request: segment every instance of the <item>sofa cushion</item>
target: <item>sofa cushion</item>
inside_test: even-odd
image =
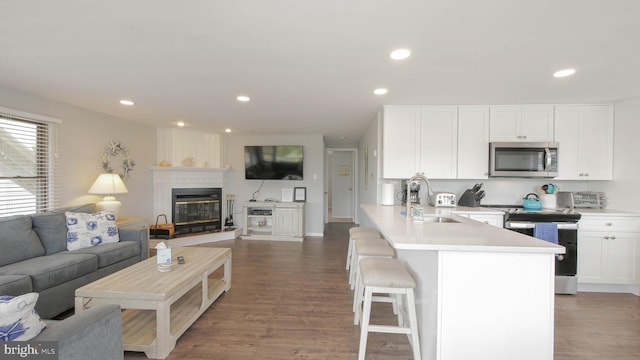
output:
[[[45,250],[36,233],[32,228],[32,222],[31,217],[23,215],[17,215],[8,217],[0,218],[0,247],[2,250],[0,253],[0,266],[15,263],[23,260],[40,256],[45,255]]]
[[[140,243],[133,241],[122,241],[124,242],[113,243],[90,247],[72,251],[69,253],[76,253],[93,254],[98,257],[98,268],[102,268],[113,264],[132,257],[139,257],[140,251]]]
[[[31,280],[29,276],[25,275],[0,275],[0,295],[10,295],[15,296],[24,294],[32,292]]]
[[[65,252],[29,259],[12,264],[0,267],[0,275],[28,275],[31,277],[33,290],[37,292],[69,281],[85,275],[97,270],[98,266],[97,255]]]
[[[67,236],[67,250],[76,250],[87,247],[110,243],[115,243],[119,241],[118,232],[114,214],[112,212],[105,211],[92,214],[66,212]]]
[[[93,213],[96,209],[95,204],[91,203],[82,205],[54,210],[43,213],[32,215],[33,227],[38,235],[45,249],[47,255],[67,250],[67,229],[65,212]]]
[[[34,309],[38,297],[38,293],[29,293],[17,297],[9,296],[0,296],[0,341],[27,341],[33,338],[41,332],[46,326]]]

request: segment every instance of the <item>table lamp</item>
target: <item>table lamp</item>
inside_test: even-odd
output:
[[[106,195],[102,200],[96,204],[99,211],[111,211],[117,219],[122,204],[111,195],[116,194],[127,193],[128,191],[121,178],[120,175],[112,173],[104,173],[99,175],[89,190],[89,194],[97,194]]]

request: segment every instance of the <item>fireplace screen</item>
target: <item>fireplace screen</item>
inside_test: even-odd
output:
[[[172,189],[173,206],[172,207],[172,218],[176,228],[176,233],[180,234],[221,230],[221,198],[222,192],[220,188],[196,188],[194,189]]]

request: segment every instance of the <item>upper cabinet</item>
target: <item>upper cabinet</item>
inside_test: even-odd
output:
[[[488,175],[489,137],[489,106],[458,106],[458,149],[457,178],[462,179],[486,179]]]
[[[545,142],[554,140],[554,105],[501,105],[499,106],[490,106],[490,141]]]
[[[528,142],[549,142],[554,141],[559,143],[558,163],[559,173],[558,180],[611,180],[613,157],[613,105],[535,105],[461,106],[392,106],[383,106],[382,135],[382,177],[388,179],[406,179],[422,171],[429,179],[487,179],[488,172],[489,143],[493,141]]]
[[[382,174],[383,178],[401,178],[399,179],[409,178],[414,175],[417,169],[417,165],[416,158],[419,151],[419,140],[420,134],[416,129],[420,120],[420,108],[416,106],[385,106],[383,110],[382,141]]]
[[[442,179],[455,178],[457,169],[457,106],[385,106],[383,120],[383,136],[382,150],[383,178],[409,178],[419,172],[423,172],[428,177],[434,179]]]
[[[420,165],[418,170],[426,175],[429,179],[449,179],[456,178],[457,169],[458,121],[457,106],[426,106],[421,108],[420,133]]]
[[[558,180],[611,180],[613,176],[613,107],[609,105],[556,105],[555,110],[555,141],[559,143],[559,156],[558,165],[559,171]]]

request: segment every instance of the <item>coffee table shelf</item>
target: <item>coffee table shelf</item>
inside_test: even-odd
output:
[[[155,257],[134,265],[76,290],[76,314],[89,307],[104,303],[113,303],[120,304],[122,308],[124,349],[130,351],[142,351],[150,358],[164,359],[173,349],[177,340],[220,295],[229,290],[231,282],[231,249],[225,249],[189,247],[189,248],[172,248],[172,258],[183,255],[188,263],[182,265],[175,265],[174,270],[164,273],[157,271]]]

